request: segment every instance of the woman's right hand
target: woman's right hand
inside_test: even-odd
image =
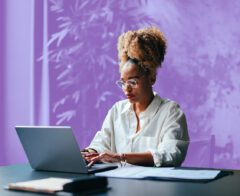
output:
[[[92,159],[96,157],[99,156],[99,153],[93,152],[82,152],[82,155],[87,162],[91,162],[91,158]]]
[[[98,153],[97,152],[97,151],[93,149],[83,149],[81,152],[81,153],[83,157],[86,161],[87,163],[91,162],[91,159],[98,156],[100,154]]]

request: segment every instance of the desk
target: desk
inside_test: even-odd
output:
[[[240,196],[240,171],[234,171],[234,174],[219,179],[208,183],[181,182],[139,180],[121,179],[117,179],[109,178],[109,185],[111,189],[103,193],[99,193],[94,195],[123,196],[127,195],[148,196],[157,196],[161,195],[168,196],[175,196],[173,195],[182,196],[205,196],[209,195],[216,196],[220,195],[227,196]],[[38,194],[23,192],[19,192],[4,190],[3,187],[9,183],[13,182],[30,180],[49,177],[77,177],[82,175],[80,174],[61,173],[53,172],[39,172],[32,170],[28,164],[22,164],[18,165],[14,165],[10,166],[0,167],[0,196],[13,196],[22,195],[30,196],[34,195],[38,196],[43,194]]]

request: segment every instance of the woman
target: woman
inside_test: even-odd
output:
[[[118,50],[120,62],[120,74],[121,78],[117,83],[122,89],[128,99],[117,102],[109,111],[102,126],[101,131],[97,132],[89,147],[85,149],[83,153],[90,166],[98,161],[109,162],[128,162],[126,163],[148,166],[179,166],[185,158],[189,140],[186,119],[184,114],[178,105],[173,101],[162,99],[157,93],[153,92],[152,87],[156,80],[157,68],[161,66],[166,50],[166,42],[163,34],[156,28],[150,28],[142,29],[135,31],[128,31],[120,36],[118,42]]]

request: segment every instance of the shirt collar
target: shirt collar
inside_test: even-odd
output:
[[[162,100],[159,95],[157,95],[154,91],[154,97],[152,101],[146,109],[146,110],[142,112],[139,114],[140,118],[143,117],[153,118],[153,117],[156,113],[158,110]]]
[[[133,111],[133,109],[132,104],[128,101],[124,107],[121,113],[122,114],[128,113],[132,111]]]
[[[145,111],[140,113],[140,117],[142,117],[149,116],[147,117],[152,118],[157,111],[160,105],[162,100],[160,96],[155,92],[154,93],[154,97],[152,101],[146,109]],[[121,114],[129,113],[133,111],[133,107],[131,103],[129,102],[127,102],[122,111]]]

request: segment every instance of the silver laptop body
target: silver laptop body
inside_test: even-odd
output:
[[[100,164],[94,165],[91,169],[87,168],[87,164],[82,156],[78,145],[73,134],[71,127],[65,126],[15,126],[16,130],[30,164],[32,168],[36,170],[53,171],[61,172],[84,173],[91,173],[103,171],[116,168],[116,165]]]

